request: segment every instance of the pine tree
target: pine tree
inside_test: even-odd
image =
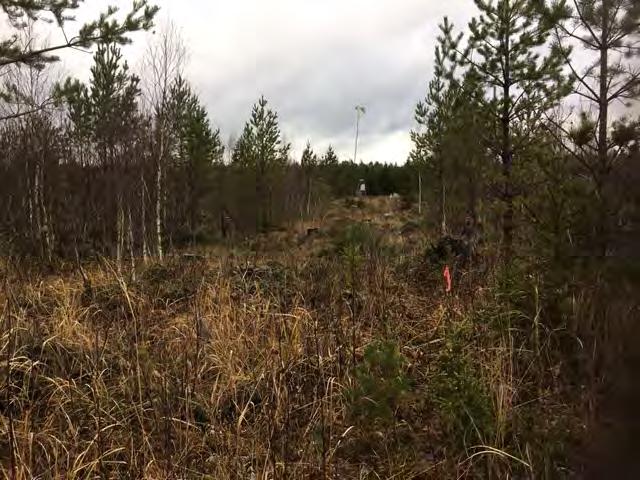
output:
[[[313,177],[318,166],[318,159],[316,155],[313,151],[310,143],[308,140],[301,157],[301,165],[305,180],[306,216],[310,215],[312,188]]]
[[[554,105],[568,93],[568,83],[562,76],[563,55],[560,48],[550,45],[549,40],[554,24],[562,13],[561,3],[548,8],[543,0],[474,0],[481,14],[469,23],[471,33],[468,48],[460,53],[463,64],[467,66],[485,93],[484,102],[498,124],[498,133],[495,143],[498,148],[502,165],[503,185],[502,197],[505,205],[503,219],[503,243],[506,259],[510,258],[512,251],[514,226],[514,201],[515,195],[512,174],[513,167],[519,145],[515,140],[517,130],[528,135],[538,126],[543,113]]]
[[[117,144],[123,142],[129,132],[132,118],[137,112],[137,100],[140,94],[138,77],[130,73],[127,62],[123,60],[121,51],[115,44],[104,44],[99,46],[94,56],[94,64],[91,68],[91,78],[88,86],[75,79],[67,79],[64,85],[57,87],[59,96],[65,99],[70,108],[69,112],[75,128],[90,134],[92,139],[98,146],[103,156],[102,162],[113,163],[110,154]]]
[[[324,155],[321,156],[318,161],[318,176],[335,194],[338,191],[337,178],[339,174],[339,167],[340,161],[332,145],[329,145]]]
[[[325,154],[319,159],[319,164],[322,168],[331,167],[338,165],[339,161],[338,157],[332,145],[329,146]]]
[[[317,156],[312,149],[310,141],[307,141],[306,145],[301,157],[301,165],[303,169],[314,169],[318,164],[318,160]]]
[[[41,24],[53,22],[61,29],[74,20],[72,13],[79,8],[83,0],[0,0],[0,8],[5,15],[7,29],[11,32],[6,38],[0,39],[0,69],[14,65],[23,65],[33,69],[42,70],[47,64],[58,60],[54,53],[69,48],[89,48],[97,44],[124,44],[132,42],[128,34],[137,31],[150,29],[153,25],[153,20],[159,7],[149,5],[147,0],[135,0],[132,9],[123,20],[116,19],[115,15],[119,10],[115,7],[110,7],[95,20],[83,25],[75,36],[68,38],[65,31],[65,42],[57,45],[39,47],[30,38],[25,41],[21,40],[17,32],[24,27],[27,22],[34,28]],[[18,86],[5,81],[0,93],[0,99],[10,103],[20,104],[22,100]],[[1,121],[33,113],[45,107],[50,102],[41,102],[26,109],[0,118]]]
[[[611,185],[612,173],[616,164],[628,154],[628,145],[639,137],[635,122],[628,122],[622,117],[612,124],[610,110],[611,104],[620,103],[630,106],[640,97],[640,72],[637,68],[635,58],[640,52],[640,2],[633,0],[574,0],[572,7],[566,7],[564,16],[556,25],[557,40],[563,48],[564,59],[570,70],[575,81],[574,92],[593,106],[593,115],[583,112],[579,124],[569,132],[558,124],[553,125],[563,130],[572,141],[572,145],[563,144],[584,168],[593,183],[597,208],[596,231],[596,243],[600,255],[605,255],[610,241],[612,225],[616,210],[611,197],[615,195],[615,186]],[[573,43],[595,55],[596,61],[581,71],[576,61],[571,57],[569,47]]]
[[[275,175],[289,162],[290,144],[283,140],[278,121],[278,115],[268,107],[268,101],[262,96],[253,107],[251,117],[245,126],[241,136],[236,144],[232,158],[232,163],[253,171],[255,175],[255,184],[258,207],[257,226],[259,231],[265,231],[271,222],[272,196],[272,184]]]
[[[96,220],[102,224],[103,238],[103,248],[115,245],[119,266],[123,255],[125,229],[124,220],[124,198],[127,192],[127,164],[131,161],[125,151],[133,145],[134,127],[138,119],[139,79],[130,73],[127,63],[123,60],[120,49],[115,44],[101,44],[94,55],[94,64],[91,69],[91,78],[88,86],[77,80],[67,79],[63,86],[58,86],[57,96],[66,100],[77,137],[80,142],[87,142],[93,147],[93,158],[86,159],[86,165],[90,168],[99,168],[106,172],[106,182],[102,187],[112,195],[112,203],[106,202],[106,212],[104,206],[96,207],[94,211],[104,211],[105,218]],[[116,235],[114,240],[105,226],[116,223]],[[88,184],[88,191],[97,186]]]
[[[451,170],[456,173],[451,179],[464,206],[465,212],[473,219],[474,223],[478,221],[479,209],[481,201],[481,191],[486,188],[491,181],[490,175],[494,169],[489,152],[490,139],[486,133],[487,126],[492,124],[491,120],[486,109],[477,99],[481,97],[480,86],[466,75],[456,90],[451,109],[451,116],[443,140],[445,154],[450,157]]]
[[[219,129],[212,130],[207,113],[197,96],[188,84],[182,77],[178,77],[171,88],[169,103],[169,108],[172,117],[176,119],[175,131],[176,139],[176,145],[174,170],[185,173],[179,177],[186,178],[187,193],[186,198],[188,226],[193,243],[202,228],[202,219],[204,215],[204,205],[213,187],[214,167],[222,162],[224,151]],[[177,193],[181,197],[180,201],[185,201],[184,195]]]
[[[451,113],[457,89],[457,83],[455,79],[455,56],[454,48],[456,44],[451,40],[453,27],[446,17],[440,26],[441,34],[438,38],[438,44],[435,49],[434,75],[428,86],[428,91],[424,100],[419,102],[415,111],[415,120],[418,125],[419,130],[410,132],[414,147],[410,156],[412,162],[418,169],[420,184],[422,179],[422,170],[426,167],[435,172],[437,179],[438,203],[438,221],[442,235],[446,234],[447,230],[446,209],[446,194],[445,169],[446,155],[442,148],[447,124],[451,119]]]
[[[14,36],[0,41],[0,67],[17,63],[40,67],[57,59],[52,53],[63,49],[77,47],[88,48],[99,43],[107,43],[124,44],[130,42],[129,33],[141,30],[149,30],[153,25],[153,19],[158,10],[157,6],[149,5],[147,0],[135,0],[131,11],[120,21],[114,18],[119,9],[111,6],[96,19],[83,25],[76,36],[68,39],[65,43],[35,50],[31,45],[25,48],[16,45]],[[71,14],[79,8],[83,0],[0,0],[0,9],[4,12],[11,28],[16,29],[20,28],[26,20],[45,23],[53,20],[60,29],[75,18]]]
[[[253,168],[256,164],[254,152],[254,147],[253,132],[250,124],[246,122],[241,135],[235,143],[231,159],[232,166],[234,165],[246,168]]]

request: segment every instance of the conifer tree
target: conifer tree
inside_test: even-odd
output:
[[[321,157],[319,161],[319,165],[324,168],[329,167],[333,167],[338,165],[339,161],[338,157],[332,145],[329,146],[325,154]]]
[[[271,222],[271,214],[272,188],[270,184],[274,179],[275,174],[287,164],[291,145],[283,140],[278,121],[278,115],[268,107],[268,102],[263,96],[253,107],[251,117],[245,126],[242,134],[236,144],[232,158],[232,163],[253,171],[255,175],[255,187],[258,206],[257,225],[259,231],[264,231]]]
[[[329,146],[324,154],[318,158],[318,174],[320,179],[329,186],[331,190],[337,191],[336,178],[339,172],[339,167],[340,161],[332,145]]]
[[[127,62],[123,60],[120,49],[115,44],[100,44],[94,56],[94,64],[91,69],[91,78],[88,85],[77,80],[67,79],[64,85],[58,87],[58,96],[66,100],[69,110],[69,115],[80,142],[88,142],[92,147],[93,155],[87,159],[86,164],[89,168],[102,168],[106,173],[106,182],[102,186],[106,194],[110,194],[112,202],[101,202],[107,205],[96,205],[93,211],[103,213],[104,218],[93,219],[94,223],[101,223],[103,227],[103,248],[115,245],[119,266],[123,254],[125,229],[124,220],[124,199],[127,187],[127,164],[130,160],[126,152],[133,144],[133,137],[138,116],[139,79],[129,71]],[[115,238],[107,232],[104,226],[115,223]],[[89,190],[98,186],[88,185]]]
[[[63,86],[58,86],[58,95],[65,99],[70,108],[69,112],[75,127],[90,134],[103,156],[100,161],[112,163],[111,152],[118,144],[126,141],[127,132],[129,132],[132,118],[137,114],[137,100],[140,93],[138,77],[130,73],[127,62],[123,60],[121,51],[115,44],[101,44],[94,55],[94,64],[91,68],[91,78],[88,85],[74,79],[67,79]]]
[[[83,25],[75,36],[69,37],[66,31],[67,24],[74,20],[73,14],[82,4],[84,0],[0,0],[0,9],[5,15],[6,21],[5,30],[10,31],[5,38],[0,38],[0,73],[5,66],[20,65],[39,70],[43,69],[47,64],[59,60],[55,53],[67,48],[89,48],[97,44],[125,44],[131,41],[128,34],[137,31],[150,29],[153,25],[153,20],[159,8],[148,4],[148,0],[134,0],[131,11],[121,21],[115,18],[118,8],[111,6],[96,19]],[[38,25],[54,22],[64,34],[65,42],[48,46],[39,46],[32,37],[20,39],[19,31],[28,23],[32,31]],[[17,85],[6,79],[0,92],[0,99],[6,102],[19,105],[24,101]],[[33,113],[45,107],[50,102],[46,101],[0,118],[4,120]]]
[[[205,203],[212,193],[213,183],[214,167],[222,162],[224,151],[219,129],[212,129],[206,110],[200,103],[199,99],[188,84],[182,77],[178,77],[171,88],[169,104],[172,117],[176,119],[175,132],[177,140],[176,144],[174,172],[183,172],[177,177],[184,177],[187,189],[186,202],[184,196],[177,192],[180,197],[180,201],[185,203],[188,210],[187,219],[189,223],[188,229],[194,242],[202,227],[201,223],[205,212]]]
[[[96,19],[83,25],[76,36],[69,38],[61,44],[43,48],[33,48],[33,44],[24,47],[17,44],[15,35],[0,40],[0,67],[17,63],[41,67],[45,64],[58,59],[52,53],[63,49],[77,47],[88,48],[98,43],[110,43],[123,44],[131,42],[128,33],[143,30],[147,30],[153,26],[153,19],[158,10],[157,6],[150,5],[147,0],[134,0],[131,10],[122,21],[115,18],[118,8],[111,6]],[[69,22],[74,20],[73,12],[79,8],[84,0],[0,0],[0,8],[7,17],[10,28],[17,29],[27,20],[44,23],[54,21],[58,27],[62,28]]]
[[[233,151],[231,159],[232,166],[233,165],[246,168],[254,168],[255,164],[253,131],[250,124],[247,122],[244,127],[242,133],[233,146]]]
[[[537,128],[543,113],[554,105],[568,93],[568,82],[562,75],[563,56],[561,50],[548,42],[556,21],[563,14],[562,4],[547,5],[544,0],[474,0],[481,14],[469,23],[471,33],[468,46],[463,52],[457,48],[457,39],[451,39],[451,51],[460,53],[460,59],[481,86],[484,103],[496,121],[498,134],[493,143],[497,146],[502,166],[504,211],[502,228],[505,257],[509,259],[512,252],[514,226],[514,203],[515,195],[512,172],[520,141],[515,139],[517,131],[527,133],[522,137],[529,137],[533,129]]]
[[[438,38],[438,44],[435,49],[434,75],[428,86],[428,91],[424,100],[419,102],[415,111],[415,120],[418,125],[418,131],[412,131],[411,136],[414,146],[410,158],[417,167],[421,177],[421,171],[426,167],[433,171],[437,179],[438,203],[438,222],[442,235],[446,235],[447,229],[446,210],[445,153],[443,149],[443,144],[447,123],[451,120],[452,108],[457,88],[455,77],[454,43],[451,39],[453,27],[446,17],[440,27],[441,33]]]
[[[310,143],[308,140],[306,146],[303,151],[301,159],[301,165],[305,180],[306,215],[309,216],[310,214],[313,178],[318,165],[318,159],[316,155],[313,151]]]
[[[612,199],[615,195],[615,186],[611,184],[613,170],[628,153],[629,143],[637,141],[639,134],[635,123],[620,117],[612,123],[610,109],[613,104],[633,105],[640,97],[640,71],[635,60],[640,52],[640,2],[633,0],[575,0],[571,6],[567,6],[562,19],[556,23],[557,40],[562,47],[563,58],[570,70],[575,83],[574,92],[593,107],[591,113],[583,112],[577,126],[569,131],[557,123],[551,131],[562,129],[572,143],[563,145],[582,166],[593,184],[596,207],[596,246],[600,255],[606,255],[616,210]],[[575,45],[594,55],[595,61],[583,70],[570,53],[570,45]]]

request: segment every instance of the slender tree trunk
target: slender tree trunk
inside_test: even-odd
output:
[[[160,261],[163,261],[163,240],[162,217],[162,208],[163,190],[162,186],[163,172],[162,166],[164,159],[164,134],[160,132],[159,150],[159,154],[157,159],[155,184],[156,188],[156,199],[155,212],[156,240],[157,254]],[[160,126],[159,128],[164,128],[164,126]]]
[[[38,167],[39,182],[38,180],[39,188],[39,194],[38,192],[41,230],[44,254],[48,262],[52,262],[53,251],[53,234],[50,220],[45,198],[45,189],[44,166]]]
[[[116,236],[116,255],[117,269],[119,273],[122,271],[122,265],[124,245],[124,215],[122,205],[122,197],[120,193],[118,193],[117,203]]]
[[[598,211],[596,239],[599,254],[604,257],[607,251],[609,230],[608,225],[608,210],[605,184],[608,173],[608,110],[609,102],[608,98],[609,84],[608,47],[608,0],[603,0],[602,7],[603,12],[601,28],[602,32],[600,49],[599,100],[598,137],[597,143],[598,163],[596,183],[597,205]]]
[[[471,216],[475,224],[477,222],[478,212],[478,188],[476,180],[473,176],[473,174],[471,174],[468,179],[469,182],[468,187],[468,209]]]
[[[27,193],[26,191],[27,199],[27,211],[28,225],[30,240],[33,241],[35,237],[34,234],[35,230],[34,223],[34,203],[33,199],[35,194],[34,192],[33,183],[32,173],[29,167],[31,162],[27,160],[25,163],[25,176],[27,184]]]
[[[199,227],[199,221],[198,217],[199,211],[199,201],[196,183],[196,172],[192,165],[189,169],[189,191],[190,195],[189,204],[189,220],[192,246],[195,246]]]
[[[444,163],[442,158],[440,156],[440,166],[438,174],[439,178],[440,188],[440,201],[439,210],[441,234],[444,237],[447,233],[446,203],[446,188],[444,170]]]
[[[143,262],[146,264],[148,263],[149,254],[148,249],[146,227],[146,199],[148,191],[147,188],[143,173],[141,173],[141,225],[142,247]]]
[[[131,207],[129,206],[127,207],[128,217],[128,252],[130,260],[131,266],[131,279],[135,282],[135,266],[134,243],[134,238],[132,216],[131,211]]]
[[[42,211],[40,207],[41,203],[40,169],[39,162],[36,160],[34,167],[33,182],[33,194],[32,207],[35,212],[35,229],[34,233],[38,243],[40,257],[44,259],[45,251],[42,235],[43,231],[42,224]]]
[[[311,197],[311,178],[310,174],[308,174],[307,179],[307,186],[306,191],[307,189],[306,202],[306,215],[308,219],[310,217]]]
[[[501,157],[503,169],[503,181],[505,209],[503,216],[503,245],[505,261],[509,262],[512,256],[513,250],[514,210],[513,199],[512,176],[512,151],[510,125],[510,87],[511,83],[510,60],[510,36],[508,28],[504,35],[504,68],[502,110],[501,127],[502,131],[501,152]]]
[[[419,215],[422,215],[422,182],[421,173],[422,172],[418,171],[418,211]]]

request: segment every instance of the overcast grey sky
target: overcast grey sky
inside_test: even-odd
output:
[[[332,143],[342,159],[353,158],[355,104],[364,104],[368,111],[361,124],[361,138],[358,157],[365,161],[404,162],[411,148],[409,132],[413,125],[413,110],[416,103],[424,94],[432,70],[433,52],[438,23],[447,14],[459,28],[464,27],[475,9],[471,0],[156,0],[161,9],[158,20],[160,25],[169,18],[179,27],[191,54],[186,74],[207,107],[213,123],[219,127],[225,140],[231,135],[238,135],[250,112],[252,105],[263,93],[280,116],[283,133],[293,145],[295,156],[299,156],[308,139],[317,151],[323,151]],[[87,76],[92,57],[78,51],[64,54],[64,68],[82,76]],[[126,10],[132,2],[123,0],[92,0],[79,11],[78,20],[90,18],[109,4],[115,4]],[[132,66],[137,64],[150,34],[136,36],[134,45],[125,48],[125,54]]]

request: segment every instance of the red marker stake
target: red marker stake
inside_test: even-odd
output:
[[[445,265],[443,273],[443,276],[445,280],[446,290],[447,293],[450,293],[452,289],[452,282],[451,277],[450,270],[448,265]]]

